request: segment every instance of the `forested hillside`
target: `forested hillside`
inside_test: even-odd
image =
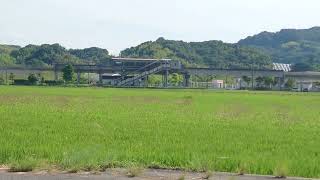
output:
[[[271,55],[274,62],[297,64],[299,64],[299,66],[308,67],[309,70],[320,70],[320,27],[313,27],[315,28],[298,30],[292,29],[285,29],[275,33],[267,32],[263,32],[257,35],[246,38],[247,39],[240,40],[238,44],[244,46],[248,46],[258,48]]]
[[[69,63],[76,64],[97,63],[99,64],[109,60],[110,58],[108,51],[104,49],[98,48],[93,47],[93,48],[70,50],[67,49],[58,44],[54,44],[50,45],[48,44],[44,44],[40,46],[34,45],[29,45],[24,47],[5,45],[0,45],[0,66],[12,66],[17,65],[37,67],[44,67],[52,65],[56,63]]]
[[[160,38],[157,40],[144,43],[135,47],[129,48],[121,52],[121,56],[126,57],[133,57],[156,58],[170,58],[174,60],[179,60],[187,66],[205,67],[224,68],[248,68],[252,66],[263,69],[270,68],[272,63],[271,58],[267,55],[252,48],[244,47],[237,45],[224,43],[220,41],[192,42],[189,43],[181,41],[165,40],[164,38]]]
[[[133,47],[124,50],[119,54],[123,57],[158,58],[168,58],[181,61],[185,66],[200,67],[229,68],[249,68],[253,67],[261,69],[271,68],[273,62],[294,64],[294,70],[315,70],[320,71],[320,27],[313,27],[315,28],[298,30],[292,29],[285,29],[275,33],[265,32],[244,39],[235,44],[231,44],[220,41],[190,42],[168,40],[161,38],[155,41],[149,41]],[[95,47],[83,49],[67,49],[58,44],[45,44],[41,45],[30,45],[23,47],[8,45],[0,45],[0,66],[13,66],[17,65],[22,66],[44,67],[49,66],[55,63],[67,63],[82,64],[93,63],[102,64],[109,61],[111,57],[106,49],[97,48]]]

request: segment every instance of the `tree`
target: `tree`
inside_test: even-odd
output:
[[[38,78],[35,74],[31,74],[28,76],[28,80],[31,85],[33,85],[37,84],[38,80]]]
[[[177,86],[181,83],[183,82],[183,77],[177,73],[174,73],[170,76],[169,81],[170,83],[176,86]]]
[[[63,73],[63,79],[67,82],[69,83],[70,82],[73,80],[74,73],[74,69],[72,65],[70,64],[69,64],[65,66],[62,71]]]
[[[244,82],[245,82],[247,86],[249,86],[251,81],[251,78],[247,76],[243,76],[242,78]]]
[[[263,82],[265,86],[266,87],[271,89],[273,84],[274,84],[274,79],[271,77],[264,77],[263,80]]]
[[[294,79],[290,78],[289,78],[285,84],[285,87],[291,89],[294,87],[295,81]]]
[[[15,77],[16,76],[12,73],[10,73],[9,78],[10,81],[13,82]]]
[[[259,76],[259,78],[258,76],[255,80],[257,84],[258,87],[261,87],[263,82],[264,82],[264,78]]]
[[[161,76],[157,75],[150,75],[148,78],[148,84],[151,85],[159,85],[161,82]]]
[[[0,66],[4,66],[13,65],[15,63],[15,59],[8,54],[1,54],[0,52]]]

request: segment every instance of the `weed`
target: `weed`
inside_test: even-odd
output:
[[[212,177],[213,176],[213,172],[209,171],[205,172],[204,177],[203,175],[202,179],[208,179]]]
[[[129,168],[126,175],[127,175],[127,177],[131,178],[139,176],[143,171],[143,169],[141,168],[135,167],[131,167],[133,168]]]
[[[278,165],[274,171],[274,174],[276,178],[286,178],[289,172],[288,167],[286,165],[282,164]]]

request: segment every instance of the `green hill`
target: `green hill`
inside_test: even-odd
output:
[[[267,53],[271,55],[274,62],[286,63],[290,63],[294,64],[297,63],[301,64],[302,63],[307,64],[311,66],[312,70],[320,70],[320,27],[315,27],[308,29],[302,29],[298,30],[294,29],[285,29],[275,33],[268,32],[264,32],[247,38],[239,41],[238,44],[244,46],[254,47],[262,50]]]
[[[127,48],[120,53],[122,57],[159,58],[168,58],[181,61],[184,65],[192,67],[234,68],[250,68],[253,66],[260,69],[272,68],[272,62],[295,64],[294,68],[297,70],[316,70],[320,71],[320,27],[313,27],[315,28],[297,30],[295,29],[285,29],[275,33],[265,32],[252,36],[246,38],[234,44],[226,43],[219,41],[189,42],[169,40],[161,38],[155,41],[149,41],[141,44],[135,47]],[[109,52],[105,49],[95,47],[82,49],[67,49],[58,44],[44,44],[39,46],[35,45],[30,45],[23,47],[7,45],[0,45],[0,66],[22,65],[31,66],[49,66],[55,63],[75,63],[79,64],[96,63],[101,64],[109,61],[110,57]]]
[[[166,40],[162,38],[157,39],[159,40],[146,42],[135,47],[129,48],[121,52],[121,56],[126,57],[133,57],[156,58],[170,58],[174,60],[178,60],[187,66],[205,67],[224,68],[247,68],[253,65],[259,68],[270,68],[272,63],[271,58],[267,55],[252,48],[245,47],[233,44],[224,43],[220,41],[190,42],[191,43],[180,41]]]
[[[0,45],[0,66],[10,66],[17,65],[37,67],[43,67],[50,66],[56,63],[71,63],[76,64],[99,63],[103,63],[111,58],[107,50],[98,48],[74,49],[69,50],[65,48],[58,44],[44,44],[39,46],[35,45],[28,45],[24,47],[5,45]]]

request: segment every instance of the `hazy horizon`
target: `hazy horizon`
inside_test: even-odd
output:
[[[7,44],[24,46],[30,44],[58,43],[68,48],[75,48],[98,47],[107,49],[114,55],[126,48],[137,45],[146,41],[155,40],[160,37],[173,40],[194,41],[220,40],[229,43],[233,43],[245,38],[259,33],[263,31],[276,32],[282,29],[306,29],[317,26],[320,16],[317,12],[320,2],[315,0],[297,1],[281,0],[262,0],[258,1],[250,0],[214,0],[164,0],[160,1],[140,0],[111,0],[107,1],[99,0],[30,0],[26,1],[12,0],[1,0],[0,13],[0,44]]]

